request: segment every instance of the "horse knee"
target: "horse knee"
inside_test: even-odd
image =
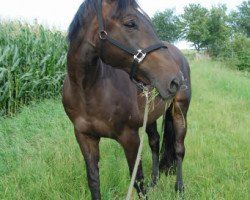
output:
[[[159,150],[160,137],[158,132],[157,131],[157,125],[155,121],[153,124],[147,126],[146,131],[148,135],[148,139],[149,145],[152,151],[154,152],[158,152]]]
[[[177,140],[176,145],[176,147],[175,147],[177,159],[183,159],[185,155],[185,147],[183,142],[178,142]]]
[[[156,150],[159,149],[160,136],[157,134],[154,135],[154,136],[149,139],[149,144],[152,150]]]

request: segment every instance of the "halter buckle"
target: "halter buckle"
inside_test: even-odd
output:
[[[99,30],[99,38],[102,40],[106,40],[107,39],[107,35],[108,35],[106,31],[105,30],[101,30],[100,32]]]
[[[136,55],[134,55],[134,59],[138,64],[143,61],[146,56],[146,53],[143,53],[141,49],[138,50]]]

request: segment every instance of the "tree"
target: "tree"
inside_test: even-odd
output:
[[[174,11],[170,9],[166,9],[166,10],[162,12],[158,12],[153,16],[152,20],[155,27],[157,33],[161,40],[170,41],[168,42],[173,42],[177,41],[180,37],[181,31],[179,20],[179,18],[175,13]]]
[[[230,28],[228,25],[228,17],[226,13],[227,9],[225,5],[220,5],[216,7],[214,7],[210,10],[209,17],[207,23],[207,29],[209,33],[209,35],[207,39],[207,43],[209,51],[212,56],[216,57],[220,56],[221,53],[225,52],[228,47],[229,44],[230,46]]]
[[[243,1],[241,5],[239,5],[236,11],[232,11],[230,14],[230,24],[234,32],[237,33],[237,32],[240,33],[245,34],[249,39],[250,37],[250,0],[246,1]]]
[[[184,13],[181,18],[183,29],[184,34],[184,38],[188,41],[190,41],[198,52],[203,48],[207,46],[207,41],[209,34],[209,32],[207,28],[208,17],[209,13],[207,9],[203,7],[199,4],[190,4],[184,8]]]
[[[245,36],[241,34],[238,34],[236,33],[232,42],[232,49],[234,53],[233,60],[233,61],[237,63],[233,63],[236,65],[238,69],[242,70],[246,70],[250,71],[250,38],[248,38]]]

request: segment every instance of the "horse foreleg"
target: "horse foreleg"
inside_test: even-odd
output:
[[[128,164],[129,168],[130,176],[132,176],[133,171],[140,143],[140,139],[138,133],[130,130],[125,132],[119,136],[118,141],[121,145],[123,147]],[[136,189],[139,196],[143,196],[147,193],[146,192],[144,189],[143,182],[144,178],[143,174],[141,160],[139,165],[134,185],[135,189]]]
[[[88,183],[91,192],[92,198],[94,200],[99,200],[101,199],[100,190],[99,169],[98,165],[99,159],[99,143],[100,139],[94,138],[83,134],[77,131],[75,131],[76,138],[79,144],[80,148],[85,160],[87,173]]]
[[[151,175],[152,179],[152,183],[151,186],[153,187],[156,183],[159,177],[159,143],[160,137],[158,132],[157,131],[157,123],[155,122],[146,127],[146,131],[148,135],[149,145],[151,149],[152,155],[152,171]]]
[[[187,126],[186,115],[188,107],[188,103],[184,101],[175,101],[174,104],[173,113],[172,113],[174,129],[175,133],[175,149],[177,165],[177,176],[176,183],[175,187],[176,191],[181,192],[184,190],[183,180],[182,173],[182,162],[184,158],[185,152],[185,150],[184,141],[187,129]]]

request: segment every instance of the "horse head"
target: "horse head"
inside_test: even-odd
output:
[[[159,92],[163,98],[168,99],[176,94],[182,84],[182,74],[180,71],[179,67],[175,62],[166,46],[162,44],[162,43],[155,33],[153,26],[149,18],[142,10],[134,0],[123,1],[115,0],[102,0],[104,1],[99,1],[96,10],[96,15],[97,17],[95,23],[96,31],[95,44],[98,49],[99,55],[105,63],[124,70],[130,74],[130,77],[140,81],[146,84],[152,84]],[[134,65],[134,69],[130,67]]]
[[[83,41],[74,39],[77,44],[84,42],[89,44],[97,53],[104,63],[111,65],[112,67],[119,68],[130,74],[130,78],[141,82],[148,85],[149,84],[153,85],[159,92],[162,97],[167,100],[175,95],[178,91],[183,83],[183,77],[178,65],[174,60],[169,50],[156,35],[152,24],[149,17],[144,13],[135,0],[99,0],[93,1],[89,0],[85,0],[82,6],[86,12],[79,12],[72,24],[71,23],[69,38],[75,38],[76,32],[81,32],[84,37]],[[78,19],[83,17],[84,29],[74,28],[81,26],[81,20]]]

